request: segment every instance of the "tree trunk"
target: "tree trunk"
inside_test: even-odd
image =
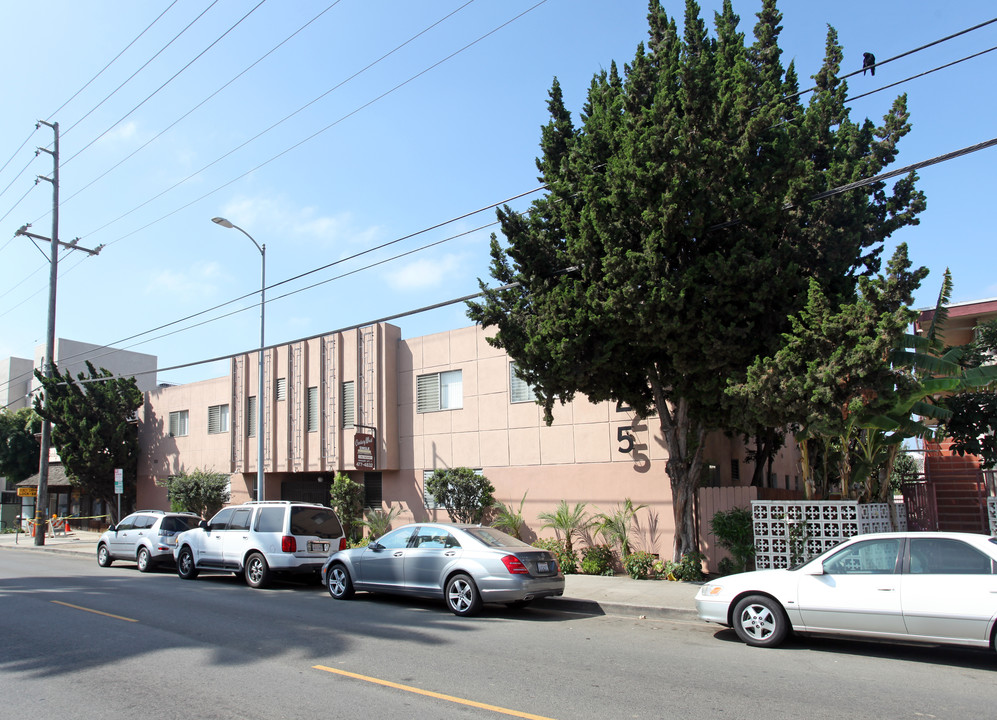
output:
[[[701,424],[692,422],[688,415],[687,401],[681,399],[673,405],[665,401],[662,387],[652,379],[651,384],[660,420],[662,433],[668,453],[666,468],[671,488],[675,529],[672,561],[679,562],[684,554],[698,550],[698,540],[695,532],[694,493],[700,476],[705,442],[705,431]]]

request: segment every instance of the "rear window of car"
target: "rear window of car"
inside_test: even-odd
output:
[[[343,535],[342,527],[335,512],[328,508],[322,507],[291,507],[291,521],[290,526],[292,535],[314,536],[326,539],[337,538]]]
[[[199,518],[194,516],[186,517],[180,517],[173,516],[164,518],[160,527],[161,531],[179,533],[191,529],[197,526]]]
[[[526,543],[506,533],[493,528],[485,527],[477,527],[473,528],[465,528],[465,532],[490,547],[533,547]]]

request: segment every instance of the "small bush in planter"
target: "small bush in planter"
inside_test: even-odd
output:
[[[635,579],[644,579],[648,578],[654,566],[656,559],[652,554],[645,551],[637,551],[629,554],[623,561],[624,568],[629,575]]]
[[[541,538],[533,543],[533,546],[550,552],[554,555],[563,574],[577,574],[578,570],[578,559],[576,554],[573,550],[569,553],[563,541],[555,539],[545,538]]]
[[[705,578],[702,568],[704,557],[700,552],[691,552],[682,556],[679,562],[665,561],[655,568],[656,572],[661,576],[666,577],[670,580],[681,581],[699,581]]]
[[[597,575],[610,576],[614,574],[613,565],[613,552],[611,547],[607,545],[598,545],[586,548],[583,552],[581,567],[583,573],[591,575]]]

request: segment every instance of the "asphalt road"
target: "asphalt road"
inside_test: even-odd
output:
[[[167,719],[172,718],[502,718],[767,718],[992,718],[997,704],[997,656],[982,651],[861,643],[821,639],[794,640],[775,651],[749,648],[736,641],[732,632],[696,622],[597,617],[534,609],[518,612],[488,605],[478,618],[456,618],[435,602],[415,602],[358,594],[354,601],[335,602],[318,586],[291,582],[256,592],[231,575],[206,575],[187,583],[167,571],[144,575],[125,562],[103,570],[92,559],[9,550],[0,552],[0,706],[2,717]]]

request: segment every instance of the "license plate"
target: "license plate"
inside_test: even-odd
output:
[[[307,547],[309,552],[320,551],[325,552],[329,550],[330,544],[326,542],[309,542]]]
[[[549,562],[545,561],[539,561],[537,564],[537,568],[539,573],[546,573],[550,572]]]

